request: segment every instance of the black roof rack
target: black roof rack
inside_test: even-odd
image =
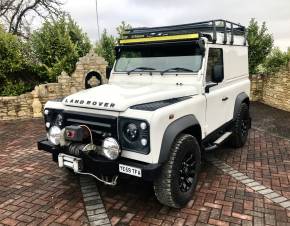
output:
[[[247,32],[245,27],[239,24],[231,22],[226,20],[219,19],[217,20],[212,20],[200,22],[185,24],[171,26],[155,27],[147,28],[149,27],[142,27],[129,29],[125,31],[124,38],[128,39],[142,37],[149,37],[171,35],[184,34],[188,34],[193,32],[197,32],[202,36],[209,38],[209,40],[216,44],[217,38],[217,32],[224,33],[223,43],[226,44],[227,42],[227,35],[229,34],[231,35],[230,44],[234,44],[234,36],[236,35],[244,37],[244,45],[246,45]],[[212,33],[212,36],[208,34],[203,33]]]

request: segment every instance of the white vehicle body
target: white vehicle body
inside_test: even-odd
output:
[[[128,159],[148,164],[161,164],[166,161],[169,151],[169,147],[175,138],[169,130],[178,130],[175,135],[181,132],[186,131],[198,136],[200,144],[205,147],[213,142],[210,139],[204,143],[210,136],[229,123],[234,120],[236,110],[242,101],[249,102],[250,90],[250,86],[248,66],[248,49],[243,36],[228,35],[226,38],[223,33],[217,32],[215,41],[210,40],[206,35],[198,39],[203,43],[204,51],[200,68],[197,72],[177,71],[171,71],[163,74],[158,71],[152,71],[148,73],[145,71],[132,71],[131,73],[116,71],[116,65],[113,67],[108,84],[103,85],[76,93],[64,98],[62,102],[48,101],[45,106],[45,109],[52,109],[83,114],[110,116],[118,118],[123,118],[136,119],[142,121],[146,121],[150,127],[150,134],[149,151],[145,153],[129,150],[121,146],[121,158]],[[221,54],[221,58],[223,65],[223,80],[214,84],[212,81],[208,81],[207,72],[212,49],[217,49]],[[169,104],[157,108],[153,110],[142,110],[142,105],[161,102],[167,100],[176,100]],[[184,126],[178,131],[179,122]],[[121,140],[120,128],[118,128],[118,136]],[[183,125],[190,122],[187,127]],[[210,31],[207,35],[213,35]],[[141,105],[140,108],[133,107]],[[192,120],[194,123],[190,124]]]

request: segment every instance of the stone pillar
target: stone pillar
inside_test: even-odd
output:
[[[33,100],[32,106],[33,110],[33,117],[39,118],[37,117],[42,117],[42,105],[39,99],[39,88],[37,85],[34,90],[33,92],[32,90]]]

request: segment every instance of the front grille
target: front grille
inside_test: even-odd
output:
[[[93,135],[94,143],[98,145],[102,142],[105,137],[113,137],[117,139],[117,117],[111,116],[93,114],[74,112],[69,111],[65,111],[64,114],[65,126],[74,125],[84,125],[88,126],[91,130]]]

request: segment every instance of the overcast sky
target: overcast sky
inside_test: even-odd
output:
[[[110,34],[116,34],[115,28],[123,21],[125,21],[133,26],[159,26],[193,22],[212,19],[225,19],[246,25],[252,17],[256,18],[259,22],[265,21],[271,33],[273,33],[276,45],[285,50],[290,46],[290,0],[200,0],[202,1],[194,0],[98,0],[99,18],[101,31],[106,28]],[[97,31],[96,12],[96,7],[95,0],[66,0],[64,9],[69,12],[86,33],[87,32],[92,41],[96,42],[98,35]]]

